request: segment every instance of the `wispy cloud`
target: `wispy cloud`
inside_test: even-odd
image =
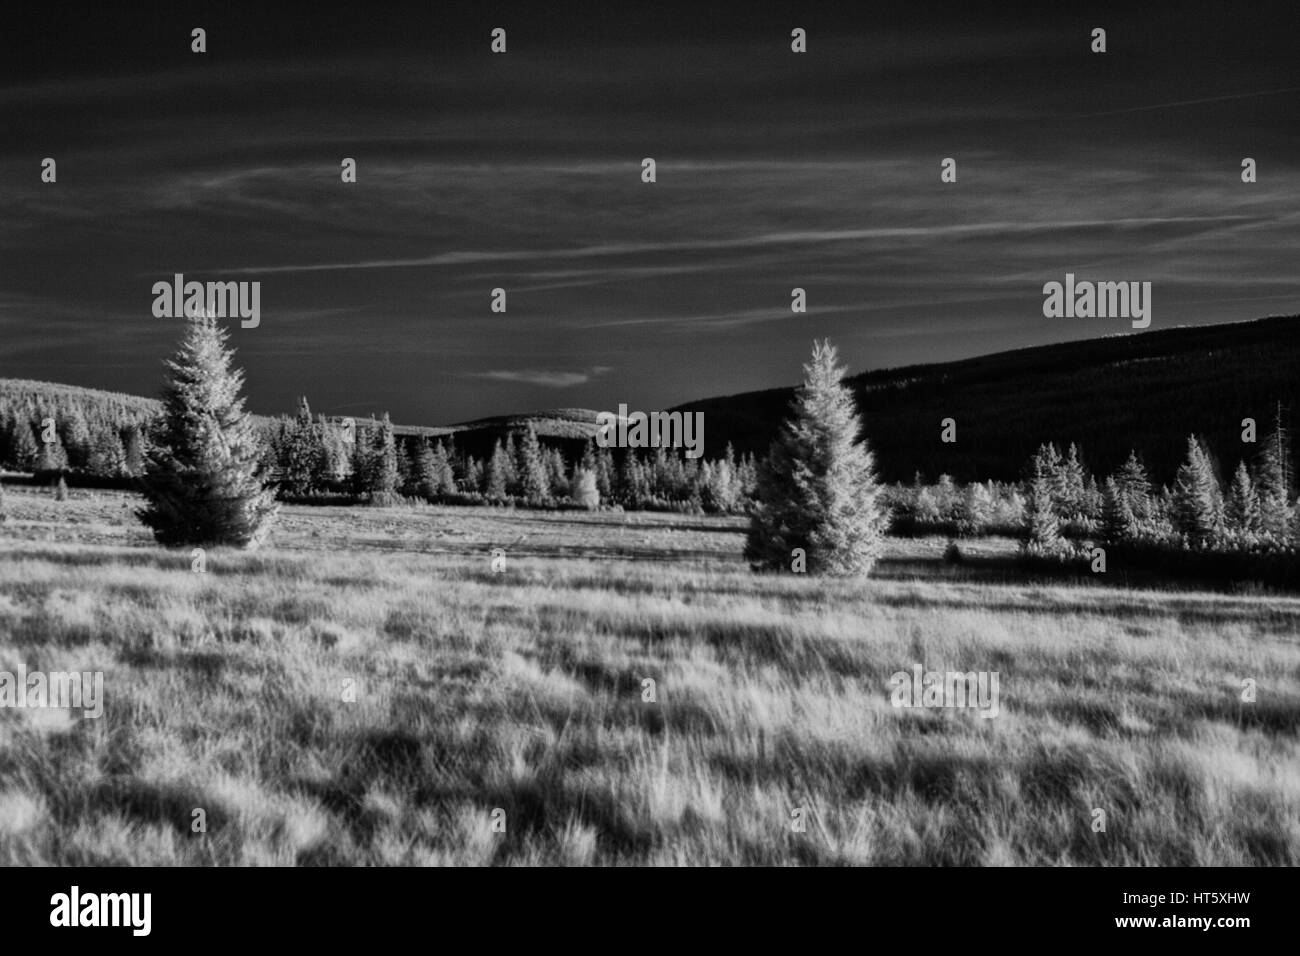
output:
[[[497,381],[521,383],[549,388],[568,388],[587,383],[594,378],[608,373],[613,368],[606,366],[593,366],[580,371],[571,371],[543,369],[492,370],[480,373],[471,373],[472,377],[483,378]]]
[[[228,274],[263,274],[464,265],[483,262],[533,261],[752,248],[776,245],[800,245],[895,239],[934,239],[1067,231],[1090,229],[1129,229],[1147,226],[1233,222],[1252,218],[1245,215],[1232,214],[1217,216],[1127,217],[1114,220],[1065,220],[1053,222],[1019,222],[1009,221],[906,227],[891,227],[845,230],[811,230],[775,233],[726,239],[710,239],[649,243],[610,243],[561,249],[514,250],[497,252],[464,250],[411,258],[373,259],[343,262],[251,267],[223,270]]]

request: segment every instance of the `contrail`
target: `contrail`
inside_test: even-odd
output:
[[[1206,98],[1181,101],[1085,114],[1076,114],[1068,118],[1084,118],[1105,116],[1170,108],[1262,96],[1275,95],[1294,92],[1300,92],[1300,86],[1275,90],[1233,94]]]

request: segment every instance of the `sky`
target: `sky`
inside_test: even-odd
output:
[[[153,316],[153,284],[181,272],[190,281],[260,281],[260,325],[229,328],[254,412],[290,412],[301,393],[326,414],[390,413],[397,423],[438,424],[555,407],[650,409],[798,381],[813,339],[830,337],[851,373],[1133,331],[1126,319],[1044,318],[1044,283],[1078,279],[1152,282],[1152,330],[1300,312],[1300,73],[1294,5],[1229,3],[1018,5],[816,3],[763,5],[570,3],[519,8],[489,2],[325,7],[141,2],[111,12],[92,4],[10,15],[0,95],[0,374],[155,396],[183,320]],[[40,182],[43,158],[57,160],[57,183]],[[341,182],[342,158],[357,160],[357,183]],[[205,28],[207,53],[191,53],[192,28]],[[506,29],[506,53],[490,52],[492,28]],[[1242,158],[1256,159],[1257,183],[1241,182]],[[807,30],[807,53],[790,51],[793,28]],[[1090,52],[1094,27],[1106,29],[1106,53]],[[956,159],[957,182],[941,182],[942,159]],[[791,311],[793,288],[806,289],[807,313]],[[506,313],[491,311],[492,289],[506,289]],[[656,160],[656,183],[642,182],[643,158]]]

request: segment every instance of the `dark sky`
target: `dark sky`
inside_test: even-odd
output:
[[[555,406],[645,409],[796,381],[813,338],[830,336],[853,371],[948,359],[1049,342],[1132,332],[1124,319],[1044,319],[1042,285],[1072,272],[1081,278],[1153,282],[1153,329],[1300,312],[1300,62],[1295,4],[999,4],[991,14],[969,5],[815,4],[816,14],[791,5],[536,4],[528,16],[495,4],[346,7],[152,3],[8,14],[0,108],[0,374],[155,395],[180,322],[152,316],[152,284],[180,272],[192,279],[261,281],[261,327],[231,330],[255,412],[289,411],[300,392],[324,413],[391,412],[397,422],[432,424]],[[508,53],[492,56],[488,36],[496,25],[508,30]],[[489,311],[490,289],[508,289],[508,314]],[[790,53],[790,29],[807,29],[809,53]],[[790,289],[807,289],[809,313],[791,314]],[[39,183],[43,157],[58,160],[58,184]],[[342,157],[358,160],[358,184],[340,183]],[[207,29],[207,54],[189,52],[192,27]],[[942,158],[958,160],[958,183],[940,183]],[[1091,29],[1106,28],[1108,53],[1089,52]],[[640,182],[641,158],[656,158],[658,183]],[[1259,182],[1241,183],[1240,161],[1257,159]]]

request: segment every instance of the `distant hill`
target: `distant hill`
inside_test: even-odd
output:
[[[1242,418],[1255,417],[1261,439],[1271,422],[1276,402],[1282,401],[1289,425],[1300,412],[1300,315],[1205,327],[1169,329],[1003,352],[966,360],[873,371],[846,378],[853,389],[883,478],[909,482],[918,469],[931,481],[944,472],[959,480],[1020,478],[1023,465],[1041,442],[1078,443],[1089,466],[1100,475],[1111,472],[1136,448],[1158,481],[1169,482],[1183,457],[1189,432],[1206,438],[1226,478],[1240,458],[1255,451],[1240,441]],[[738,454],[764,452],[787,414],[795,389],[788,387],[689,402],[673,410],[705,413],[705,457],[719,457],[731,442]],[[595,410],[560,408],[438,426],[393,425],[397,436],[452,437],[460,449],[485,458],[498,438],[531,425],[543,440],[576,455],[597,429]],[[136,422],[160,408],[157,400],[51,383],[0,379],[0,407],[49,408],[76,402],[93,419]],[[958,426],[955,445],[940,442],[941,421],[951,416]],[[791,355],[790,364],[795,369],[806,357]],[[370,418],[355,418],[358,428],[374,423]]]
[[[18,379],[0,379],[0,403],[10,407],[57,408],[78,405],[89,418],[101,418],[105,421],[132,422],[155,415],[162,407],[159,401],[134,395],[41,381]]]
[[[1185,453],[1186,436],[1193,431],[1208,440],[1222,471],[1229,474],[1240,457],[1252,455],[1255,447],[1241,443],[1241,419],[1255,417],[1262,439],[1280,399],[1288,412],[1300,415],[1300,315],[1202,327],[1177,328],[1010,351],[965,360],[874,371],[849,377],[883,477],[908,482],[918,469],[931,481],[944,472],[958,480],[1019,478],[1023,464],[1041,442],[1078,443],[1090,468],[1107,474],[1121,463],[1131,448],[1138,450],[1158,480],[1169,482]],[[718,456],[730,440],[738,452],[766,450],[788,408],[795,389],[782,388],[689,402],[678,409],[705,412],[706,457]],[[956,444],[940,442],[941,420],[951,417],[957,422]]]

